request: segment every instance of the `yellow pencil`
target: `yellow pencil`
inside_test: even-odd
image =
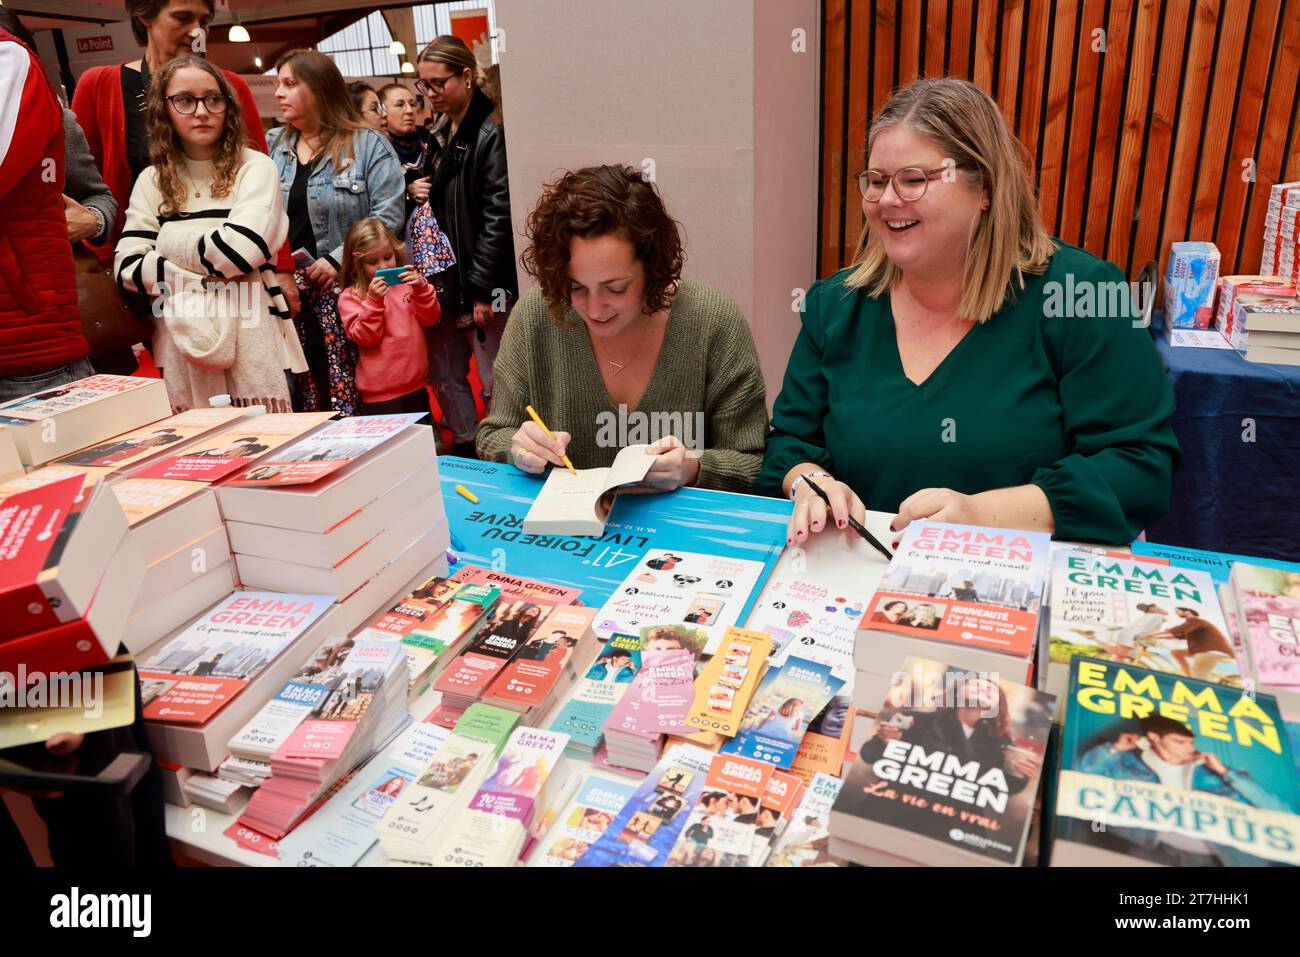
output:
[[[526,405],[526,410],[532,419],[546,434],[550,439],[555,440],[555,436],[542,420],[538,414],[531,405]],[[576,471],[567,455],[562,455],[562,459],[565,465],[572,473],[576,475]]]

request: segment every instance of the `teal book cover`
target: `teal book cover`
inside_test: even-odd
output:
[[[1056,795],[1056,838],[1170,866],[1294,866],[1300,863],[1300,791],[1286,729],[1273,697],[1095,658],[1077,657],[1072,661]]]

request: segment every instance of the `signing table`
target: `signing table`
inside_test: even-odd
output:
[[[783,549],[768,583],[790,574],[817,581],[833,590],[842,589],[847,593],[871,595],[888,566],[884,558],[853,532],[830,529],[810,540],[805,547]],[[223,833],[237,817],[196,805],[185,808],[168,804],[166,808],[166,829],[177,853],[198,862],[215,865],[273,866],[278,863],[274,857],[244,848]],[[716,503],[714,514],[733,510],[736,514],[770,512],[773,501],[740,494],[691,490],[685,499]],[[523,552],[529,547],[521,541],[499,542],[500,554],[478,556],[471,545],[462,559],[478,563],[492,556],[510,573],[549,580],[545,573],[532,568]],[[448,499],[447,506],[454,542],[471,541],[470,517],[491,510],[494,504],[483,495],[478,507],[470,511]],[[660,496],[636,496],[635,510],[640,517],[681,512],[672,493]],[[890,542],[890,513],[870,512],[865,525],[879,540]],[[409,708],[413,720],[422,720],[437,706],[440,694],[429,690]],[[362,866],[383,865],[388,861],[377,843],[360,862]],[[568,758],[577,772],[584,776],[590,771],[617,776],[617,772],[591,766],[590,762]],[[559,700],[538,725],[546,728],[568,698]],[[765,599],[761,593],[753,608],[759,607]],[[777,526],[783,537],[784,524]],[[446,472],[446,460],[439,460]],[[515,550],[521,553],[515,562]]]
[[[1175,475],[1170,513],[1146,529],[1150,541],[1293,561],[1300,538],[1300,378],[1300,367],[1248,362],[1232,349],[1172,347],[1161,329],[1153,325],[1153,335],[1174,389],[1176,402],[1174,425],[1182,455]]]

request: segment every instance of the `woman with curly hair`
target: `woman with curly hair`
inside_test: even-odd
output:
[[[524,267],[540,283],[521,298],[508,323],[495,367],[496,391],[492,410],[479,431],[480,458],[511,462],[523,471],[539,474],[567,454],[578,468],[609,467],[622,445],[649,442],[647,451],[656,457],[644,483],[650,489],[669,490],[688,485],[747,492],[760,468],[766,427],[765,388],[749,326],[731,298],[701,281],[681,279],[684,252],[677,224],[669,215],[655,186],[630,166],[600,166],[568,172],[549,186],[528,219]],[[555,430],[552,438],[530,420],[524,407],[532,404]]]
[[[275,256],[289,229],[273,160],[247,146],[240,104],[223,72],[201,58],[182,55],[162,66],[148,91],[147,120],[152,165],[141,174],[133,188],[122,233],[115,250],[114,274],[122,288],[155,297],[156,328],[152,353],[162,372],[174,410],[206,407],[211,396],[228,393],[236,405],[261,404],[274,411],[291,410],[286,371],[301,372],[307,368],[275,270]]]

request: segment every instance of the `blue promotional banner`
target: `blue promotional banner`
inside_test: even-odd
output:
[[[792,504],[785,500],[686,487],[669,493],[619,495],[601,537],[575,537],[525,534],[522,522],[544,481],[509,465],[441,455],[438,461],[444,504],[450,524],[453,552],[459,561],[582,590],[581,603],[591,607],[601,607],[650,549],[675,550],[762,562],[764,571],[745,602],[739,618],[743,622],[783,549]],[[458,484],[479,499],[476,504],[456,491]]]

